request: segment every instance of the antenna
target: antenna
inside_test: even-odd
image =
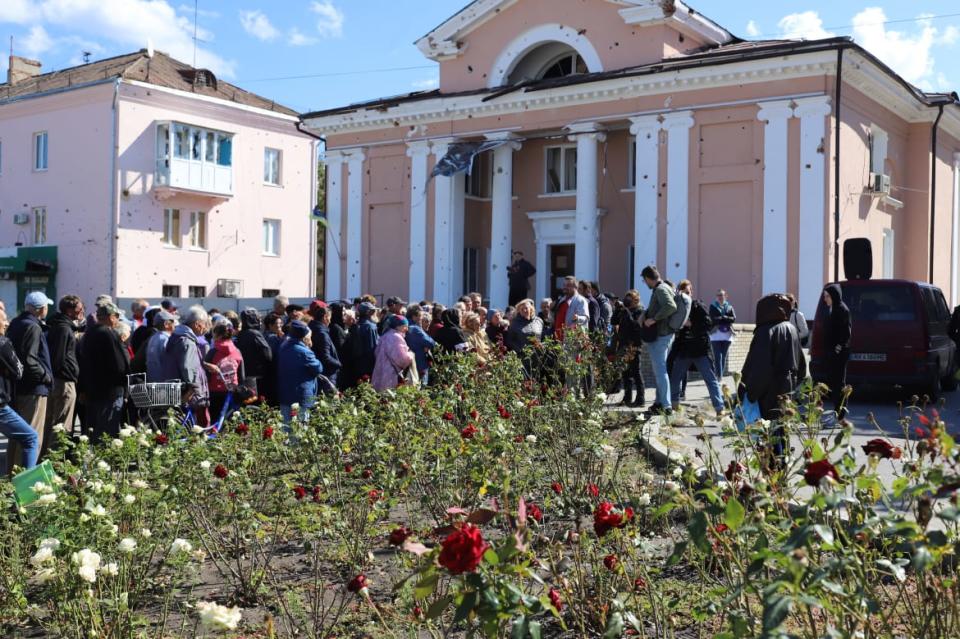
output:
[[[193,45],[194,43],[193,52],[193,67],[196,68],[197,64],[197,47],[198,25],[198,6],[199,0],[195,0],[194,22]]]
[[[83,51],[82,54],[83,62],[86,64],[90,62],[90,59],[92,55],[92,52],[88,51]]]

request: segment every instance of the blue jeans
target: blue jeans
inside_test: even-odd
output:
[[[290,432],[289,425],[293,420],[294,418],[292,414],[292,405],[288,405],[282,404],[280,407],[283,420],[288,432]],[[301,403],[298,409],[296,420],[302,423],[306,423],[308,420],[311,407]]]
[[[39,439],[36,431],[26,422],[8,405],[0,406],[0,433],[4,434],[10,441],[15,441],[19,444],[22,455],[19,463],[26,469],[30,469],[36,466],[39,449]],[[14,460],[8,460],[8,466],[12,468]]]
[[[706,384],[711,402],[715,410],[723,410],[724,404],[720,387],[714,372],[713,361],[707,356],[692,358],[681,356],[677,356],[674,362],[673,372],[671,376],[671,393],[674,403],[679,402],[679,393],[681,380],[688,370],[691,364],[695,366]]]
[[[728,352],[730,347],[731,341],[712,341],[711,344],[714,356],[714,371],[718,380],[723,378],[727,371]]]
[[[674,338],[673,334],[658,337],[654,342],[647,344],[653,370],[656,389],[656,405],[665,408],[671,408],[670,393],[670,379],[667,366],[667,361]]]

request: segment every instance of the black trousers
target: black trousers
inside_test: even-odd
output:
[[[509,305],[514,306],[528,296],[529,288],[525,287],[511,287],[509,289]]]
[[[839,353],[832,352],[828,354],[825,361],[827,386],[830,388],[830,397],[835,409],[839,414],[843,403],[843,389],[846,385],[846,376],[847,366],[850,356],[849,349],[844,349]]]
[[[622,375],[624,394],[624,399],[629,400],[631,391],[636,390],[637,393],[635,402],[640,404],[644,403],[645,397],[645,385],[640,364],[641,364],[640,350],[632,354],[632,358],[628,363]]]

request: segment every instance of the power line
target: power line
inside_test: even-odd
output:
[[[840,30],[849,30],[857,27],[876,26],[883,26],[892,24],[913,23],[925,21],[935,20],[960,17],[960,13],[934,15],[888,20],[881,22],[874,22],[855,25],[847,25],[822,27],[825,31]],[[755,38],[766,37],[782,36],[782,32],[774,33],[759,34],[755,36],[750,36]]]
[[[388,68],[359,70],[313,74],[255,79],[239,81],[241,83],[280,81],[293,80],[360,75],[384,73],[402,71],[417,70],[436,69],[436,65],[420,65],[415,66]]]

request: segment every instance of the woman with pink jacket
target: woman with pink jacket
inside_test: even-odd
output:
[[[405,372],[415,361],[415,356],[406,344],[405,335],[409,329],[409,324],[407,319],[399,315],[392,315],[387,321],[387,331],[379,340],[375,354],[375,365],[372,377],[372,384],[377,391],[381,391],[396,388]]]

